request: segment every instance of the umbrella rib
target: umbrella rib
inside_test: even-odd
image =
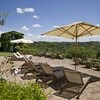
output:
[[[87,30],[88,31],[92,26],[87,29],[86,29],[82,26],[80,25],[85,31],[84,31],[78,35],[78,37],[84,35]],[[90,32],[89,33],[92,35]]]
[[[67,28],[67,30],[61,27],[62,28],[59,28],[57,29],[61,31],[64,32],[59,35],[60,36],[64,33],[68,34],[66,33],[67,31],[69,35],[74,36],[71,32],[68,31],[69,29],[73,27],[72,25],[68,30]],[[64,30],[61,30],[62,29]]]
[[[80,25],[85,31],[80,34],[79,36],[81,36],[87,33],[84,32],[88,32],[90,35],[94,35],[90,32],[96,29],[98,27],[94,27],[96,28],[89,31],[88,31],[91,27],[92,29],[92,26],[87,29],[86,29],[81,25]]]
[[[98,28],[99,27],[96,27],[93,29],[89,31],[88,30],[94,26],[92,26],[87,30],[85,31],[89,32],[92,36],[94,34],[90,33]],[[84,35],[86,33],[81,34]],[[80,36],[81,36],[81,35],[80,34]]]
[[[80,25],[84,30],[88,32],[92,35],[93,34],[88,31],[90,29],[86,29],[81,25]],[[92,28],[92,27],[93,26],[89,27]]]
[[[88,23],[83,23],[84,25],[91,26],[97,28],[99,28],[97,26],[90,24],[92,25],[86,24]]]
[[[95,30],[96,29],[98,28],[96,26],[95,29],[90,30],[90,32],[89,33]],[[83,36],[85,34],[84,32]],[[93,35],[92,32],[91,35]]]

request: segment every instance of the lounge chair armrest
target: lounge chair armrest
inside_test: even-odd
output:
[[[49,80],[48,82],[47,80],[47,84],[49,84],[53,82],[53,80]]]
[[[67,84],[68,83],[64,83],[61,87],[62,90]]]
[[[80,92],[84,92],[83,91],[85,88],[90,82],[91,77],[89,77],[87,81],[80,90]]]
[[[36,76],[37,80],[40,79],[44,78],[45,76],[41,73],[37,73]]]
[[[91,81],[91,77],[89,77],[87,81],[80,90],[78,96],[77,95],[76,99],[79,99],[79,97],[86,87],[90,82]]]
[[[61,94],[63,90],[67,83],[64,83],[61,87],[59,91],[59,94]]]

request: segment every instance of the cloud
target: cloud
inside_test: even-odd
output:
[[[53,28],[57,28],[61,27],[56,25],[54,26],[53,27]]]
[[[69,40],[65,38],[62,38],[50,36],[44,36],[46,35],[42,36],[40,34],[30,33],[25,33],[25,38],[36,42],[41,41],[54,42],[67,42],[65,41],[69,42],[70,40],[72,41],[74,40],[70,39]]]
[[[75,42],[75,39],[71,39],[59,37],[53,36],[44,36],[46,35],[41,36],[40,34],[30,33],[26,33],[25,36],[26,39],[31,39],[29,40],[38,41],[36,42],[41,41],[54,42]],[[78,38],[78,42],[82,42],[93,41],[100,41],[100,37],[97,35],[89,37],[84,37]]]
[[[42,27],[40,24],[33,24],[32,27],[37,28]]]
[[[22,11],[24,10],[20,8],[16,8],[17,12],[17,13],[21,14],[25,13]]]
[[[98,24],[95,26],[100,26],[100,24]]]
[[[41,18],[36,15],[34,15],[33,18],[37,19]]]
[[[21,14],[26,13],[30,13],[34,12],[34,8],[16,8],[17,13]]]
[[[24,31],[28,31],[30,29],[26,27],[28,26],[23,26],[22,29]]]
[[[0,34],[4,33],[4,31],[0,31]]]
[[[23,11],[26,12],[34,12],[34,8],[24,8]]]
[[[81,37],[77,40],[80,42],[93,41],[100,41],[100,35],[94,35],[86,37],[84,36],[85,37]]]

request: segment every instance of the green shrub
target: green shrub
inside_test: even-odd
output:
[[[20,51],[21,50],[20,46],[15,46],[15,50],[18,51]]]
[[[14,83],[8,82],[0,82],[0,100],[46,100],[46,96],[44,95],[43,91],[39,85],[35,83],[34,84],[30,83],[26,85],[19,85]]]
[[[22,44],[22,48],[29,49],[29,45],[25,44]]]

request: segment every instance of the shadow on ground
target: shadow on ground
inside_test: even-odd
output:
[[[54,95],[68,99],[71,99],[76,96],[76,94],[74,93],[69,92],[65,91],[64,91],[60,94],[59,95],[59,91],[62,85],[66,82],[65,78],[62,78],[60,79],[55,82],[49,83],[51,84],[47,85],[56,91],[53,95]],[[91,76],[91,81],[90,79],[91,83],[90,84],[94,82],[100,81],[100,78],[99,77]],[[58,73],[56,74],[60,75],[63,73],[59,73],[60,70],[67,69],[65,68],[60,66],[58,67],[54,67],[54,70],[58,70]],[[25,77],[21,76],[22,79],[25,80],[30,80],[34,78],[33,76],[29,76]],[[82,77],[85,77],[90,76],[90,75],[83,73],[82,72]],[[71,70],[70,68],[69,70]]]
[[[53,94],[54,95],[65,98],[69,100],[76,96],[76,94],[74,93],[69,92],[65,91],[63,91],[60,95],[59,90],[64,83],[65,83],[65,79],[61,79],[63,80],[59,80],[58,82],[49,84],[49,86],[55,90],[56,91],[58,91]],[[100,81],[100,78],[99,77],[91,76],[90,84],[96,82]],[[90,75],[83,73],[82,72],[82,77],[85,77],[90,76]],[[63,67],[63,69],[64,69],[64,68]],[[66,69],[66,68],[65,67],[65,69]]]
[[[28,75],[26,76],[19,76],[24,80],[31,80],[36,78],[32,75]]]

